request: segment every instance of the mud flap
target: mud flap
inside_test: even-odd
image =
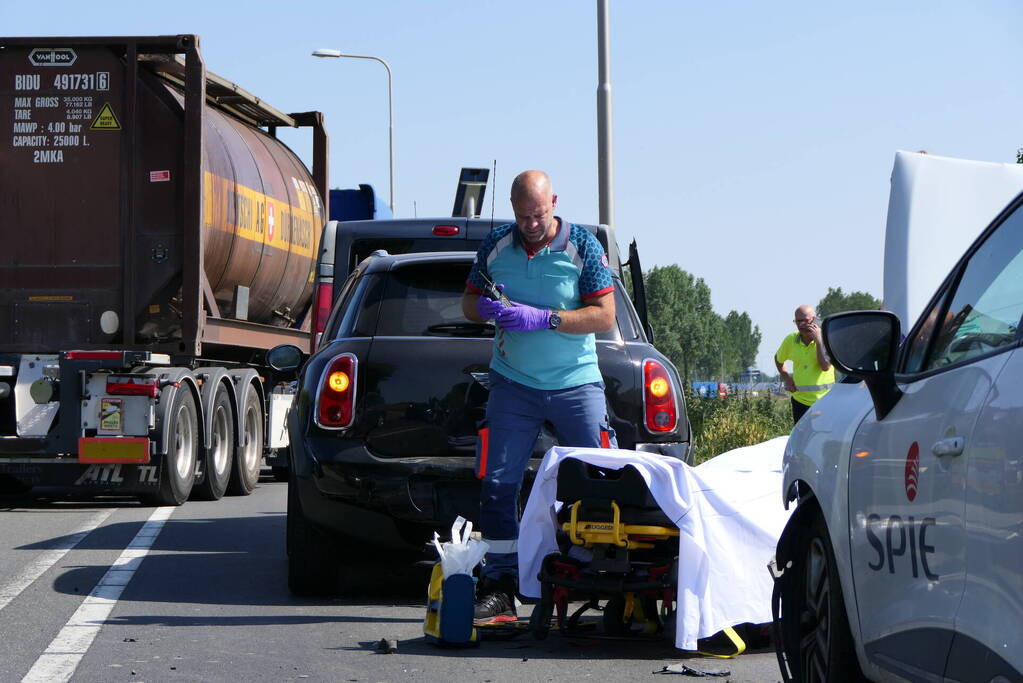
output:
[[[783,630],[781,620],[781,599],[784,583],[784,576],[787,570],[792,567],[792,560],[788,561],[784,567],[779,568],[777,564],[777,558],[773,557],[767,566],[773,580],[773,586],[771,600],[772,621],[771,626],[771,634],[783,683],[793,683],[794,679],[785,652],[785,644],[783,638]]]

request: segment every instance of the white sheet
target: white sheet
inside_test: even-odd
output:
[[[540,587],[537,577],[544,556],[557,550],[556,535],[557,524],[556,477],[560,460],[571,456],[595,465],[617,469],[632,463],[640,471],[659,506],[680,529],[679,572],[675,645],[684,650],[697,650],[697,640],[739,623],[764,623],[771,620],[770,605],[772,581],[766,566],[775,553],[777,541],[790,513],[781,506],[782,456],[787,437],[780,437],[760,444],[729,451],[693,468],[675,459],[637,451],[555,447],[544,456],[522,517],[518,550],[520,591],[526,597],[540,597]]]

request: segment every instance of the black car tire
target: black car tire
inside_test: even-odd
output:
[[[786,655],[794,680],[806,683],[834,683],[864,681],[855,652],[834,553],[826,526],[820,514],[813,514],[808,526],[797,527],[792,554],[792,565],[786,572],[781,593],[782,631]]]
[[[164,427],[167,431],[167,453],[161,458],[159,492],[142,497],[145,502],[159,506],[179,506],[187,500],[191,492],[195,478],[195,469],[199,448],[199,433],[196,403],[191,391],[183,384],[175,390],[170,410],[166,414]]]
[[[194,486],[192,499],[211,501],[219,500],[224,494],[228,485],[232,470],[235,435],[235,421],[230,399],[225,389],[221,387],[217,392],[213,404],[211,426],[211,443],[209,448],[203,448],[203,478]]]
[[[262,463],[264,427],[263,413],[259,396],[255,390],[249,390],[241,414],[242,431],[234,452],[234,460],[227,492],[231,495],[249,495],[254,489],[258,480]]]
[[[338,546],[335,540],[310,523],[304,515],[298,493],[294,474],[288,482],[286,532],[286,544],[288,560],[288,585],[291,593],[298,596],[322,596],[335,594],[338,589]]]

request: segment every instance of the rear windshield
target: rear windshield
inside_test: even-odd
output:
[[[461,300],[471,263],[436,262],[411,264],[389,271],[380,306],[376,332],[376,336],[439,336],[462,337],[494,337],[494,323],[479,323],[468,320],[462,313]],[[622,286],[616,281],[619,323],[624,322],[629,332],[628,338],[634,338],[631,322],[621,299]],[[620,341],[621,336],[616,325],[610,330],[596,335],[597,339]]]
[[[438,251],[476,251],[481,243],[477,240],[434,238],[365,238],[354,240],[351,246],[350,257],[348,268],[349,272],[375,251],[384,250],[391,254],[420,253]]]

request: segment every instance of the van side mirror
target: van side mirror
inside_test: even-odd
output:
[[[822,334],[826,351],[833,364],[841,371],[866,383],[874,403],[877,420],[883,419],[897,403],[902,394],[895,381],[894,375],[900,336],[900,322],[896,315],[887,311],[860,311],[835,314],[826,318],[822,326]]]

